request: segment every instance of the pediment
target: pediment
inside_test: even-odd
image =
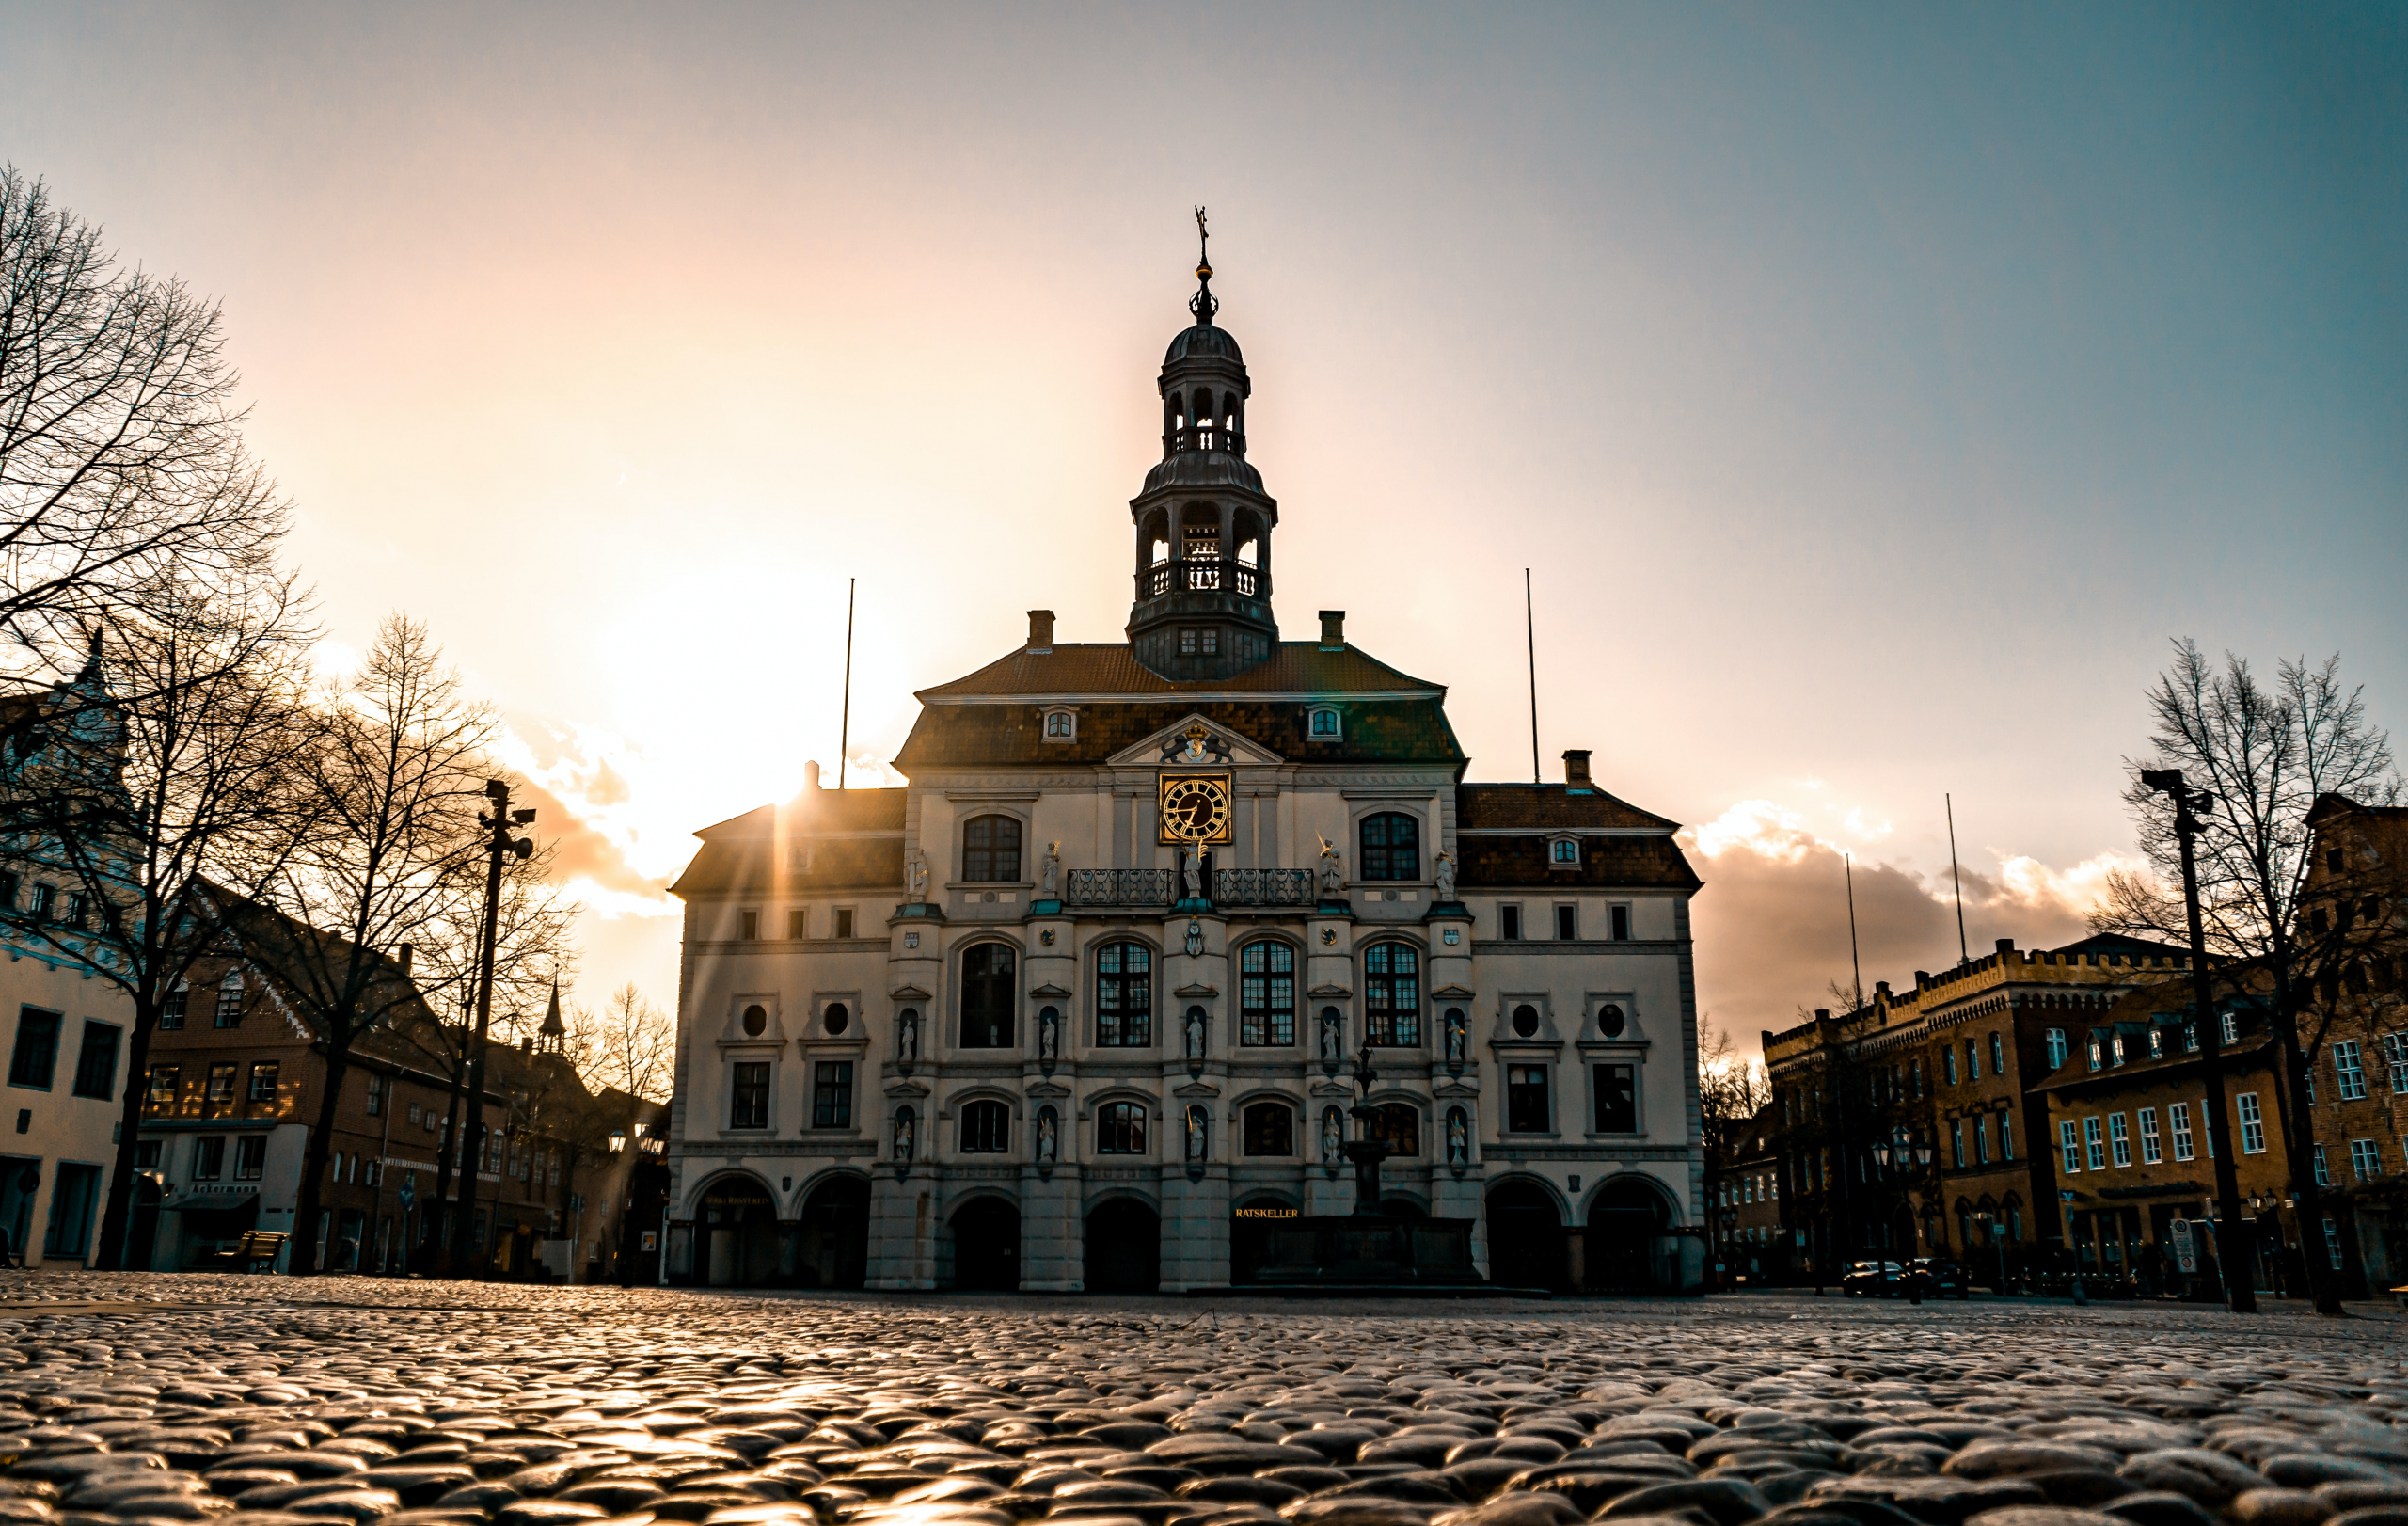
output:
[[[1117,767],[1147,768],[1213,767],[1279,765],[1287,759],[1241,733],[1193,711],[1188,716],[1151,734],[1111,756],[1108,763]],[[1175,747],[1183,751],[1190,729],[1199,727],[1204,731],[1205,758],[1198,762],[1184,762],[1170,755]]]
[[[900,1002],[910,1002],[926,1003],[933,999],[931,993],[915,986],[906,984],[890,992],[891,999]]]

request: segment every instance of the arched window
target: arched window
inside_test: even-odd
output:
[[[1097,953],[1097,1045],[1112,1047],[1144,1047],[1151,1045],[1151,955],[1148,946],[1129,941],[1104,944]]]
[[[1364,954],[1364,994],[1367,1041],[1374,1045],[1410,1047],[1420,1045],[1418,951],[1407,944],[1386,943],[1372,945]]]
[[[1245,945],[1241,952],[1241,1044],[1244,1046],[1291,1046],[1295,1042],[1294,951],[1287,943],[1260,940]]]
[[[1142,1154],[1147,1152],[1145,1105],[1134,1102],[1115,1102],[1103,1105],[1097,1112],[1097,1151],[1099,1154]]]
[[[963,1105],[958,1127],[959,1149],[962,1153],[1004,1153],[1009,1150],[1010,1129],[1009,1108],[1004,1102],[993,1100],[976,1100]]]
[[[963,830],[962,880],[971,882],[1017,882],[1020,878],[1022,826],[1016,819],[1001,816],[984,816],[970,819]]]
[[[1389,1103],[1374,1108],[1368,1122],[1368,1131],[1371,1139],[1387,1143],[1393,1156],[1418,1156],[1420,1152],[1420,1117],[1418,1107],[1406,1103]]]
[[[1075,739],[1075,713],[1067,709],[1056,709],[1046,712],[1044,723],[1044,735],[1048,740],[1069,740]]]
[[[1340,713],[1337,708],[1325,706],[1313,707],[1310,711],[1308,732],[1313,739],[1335,739],[1341,736]]]
[[[1287,1156],[1294,1153],[1293,1112],[1287,1105],[1276,1102],[1262,1102],[1247,1106],[1243,1113],[1244,1153],[1249,1156]]]
[[[1418,822],[1415,817],[1402,813],[1383,813],[1365,818],[1360,828],[1359,876],[1364,881],[1407,881],[1418,879]]]
[[[974,944],[963,955],[961,987],[961,1045],[967,1048],[1013,1048],[1016,958],[1010,946],[997,943]]]

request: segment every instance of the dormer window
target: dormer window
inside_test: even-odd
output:
[[[1076,712],[1067,708],[1056,708],[1045,711],[1043,732],[1046,740],[1064,742],[1074,740],[1076,733]]]
[[[1580,845],[1577,838],[1566,835],[1555,837],[1550,843],[1549,859],[1551,866],[1558,867],[1577,868],[1581,861]]]
[[[1337,739],[1341,736],[1340,712],[1334,707],[1323,706],[1314,707],[1309,711],[1308,735],[1317,739]]]

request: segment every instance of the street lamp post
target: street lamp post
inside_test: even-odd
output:
[[[2226,1102],[2221,1055],[2221,1023],[2213,1003],[2212,985],[2207,963],[2194,844],[2200,824],[2194,807],[2212,804],[2211,798],[2188,787],[2180,770],[2142,770],[2139,782],[2146,787],[2170,796],[2175,805],[2194,988],[2194,1024],[2205,1071],[2208,1107],[2205,1121],[2220,1210],[2215,1242],[2231,1312],[2256,1313],[2257,1300],[2241,1238],[2237,1169],[2225,1117]]]
[[[513,837],[512,827],[531,824],[537,813],[531,808],[511,809],[509,783],[496,778],[487,782],[483,793],[492,803],[489,813],[479,816],[480,824],[488,828],[488,869],[476,991],[476,1006],[463,1128],[458,1141],[463,1152],[466,1180],[458,1196],[452,1237],[452,1266],[455,1278],[468,1275],[467,1247],[475,1212],[474,1166],[481,1138],[485,1055],[496,959],[500,882],[505,853],[526,860],[534,852],[531,839]]]

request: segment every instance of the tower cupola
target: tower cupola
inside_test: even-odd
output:
[[[1195,323],[1171,341],[1157,383],[1163,408],[1163,455],[1131,505],[1136,535],[1135,588],[1127,633],[1138,662],[1166,678],[1188,680],[1230,677],[1266,660],[1278,638],[1271,605],[1271,537],[1278,511],[1245,455],[1249,380],[1236,339],[1216,324],[1204,211],[1198,207],[1198,289],[1188,304]]]

